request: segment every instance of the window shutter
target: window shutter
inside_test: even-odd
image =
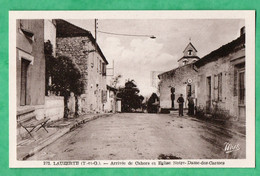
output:
[[[218,100],[221,101],[222,101],[222,73],[219,73],[218,76]]]
[[[218,99],[218,75],[214,75],[214,100],[217,101]]]
[[[234,74],[234,84],[233,95],[236,96],[237,96],[237,70],[235,67]]]

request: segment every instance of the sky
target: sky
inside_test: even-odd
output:
[[[157,39],[152,39],[148,37],[126,36],[110,35],[97,32],[97,42],[109,63],[108,68],[113,67],[112,63],[114,62],[114,68],[115,76],[119,74],[122,75],[119,85],[123,86],[126,80],[135,80],[137,86],[140,90],[140,94],[149,97],[152,93],[157,91],[156,87],[152,86],[151,71],[165,72],[178,67],[177,60],[183,56],[183,51],[190,41],[198,51],[197,56],[202,57],[237,38],[240,34],[240,28],[244,26],[244,20],[234,19],[218,19],[212,20],[198,19],[194,20],[184,19],[167,19],[163,20],[153,19],[144,20],[138,19],[127,20],[109,19],[98,19],[97,31],[103,31],[121,34],[140,35],[154,35]],[[85,19],[77,20],[73,19],[68,21],[91,32],[94,37],[95,35],[94,19]],[[107,76],[107,83],[109,84],[112,76]]]

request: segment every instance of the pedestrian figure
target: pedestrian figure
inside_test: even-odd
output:
[[[183,116],[183,102],[184,104],[183,94],[180,94],[180,96],[177,100],[177,101],[179,104],[179,116]]]
[[[81,97],[79,96],[75,97],[77,98],[77,104],[76,102],[77,105],[77,109],[76,107],[77,114],[78,116],[82,114],[82,106]]]
[[[67,103],[68,111],[68,118],[73,118],[75,114],[75,108],[76,104],[75,97],[73,91],[72,93],[71,91],[70,96]]]
[[[188,115],[192,115],[190,116],[194,115],[194,102],[193,97],[189,95],[188,98]]]
[[[174,105],[175,95],[175,88],[173,86],[171,89],[171,97],[172,105],[172,109],[174,109]]]

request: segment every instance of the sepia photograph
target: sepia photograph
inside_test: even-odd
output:
[[[9,59],[12,84],[10,101],[15,110],[10,113],[10,160],[15,162],[12,166],[27,167],[64,167],[68,166],[93,167],[164,167],[219,167],[254,166],[254,108],[254,52],[254,13],[247,11],[234,11],[229,13],[190,11],[176,13],[128,12],[81,12],[45,13],[27,11],[23,12],[11,12],[10,25],[10,55]]]

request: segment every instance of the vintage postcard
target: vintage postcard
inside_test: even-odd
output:
[[[255,11],[9,11],[9,81],[10,85],[9,150],[10,168],[42,168],[65,167],[69,168],[100,167],[163,167],[171,168],[180,167],[210,167],[255,167]]]

